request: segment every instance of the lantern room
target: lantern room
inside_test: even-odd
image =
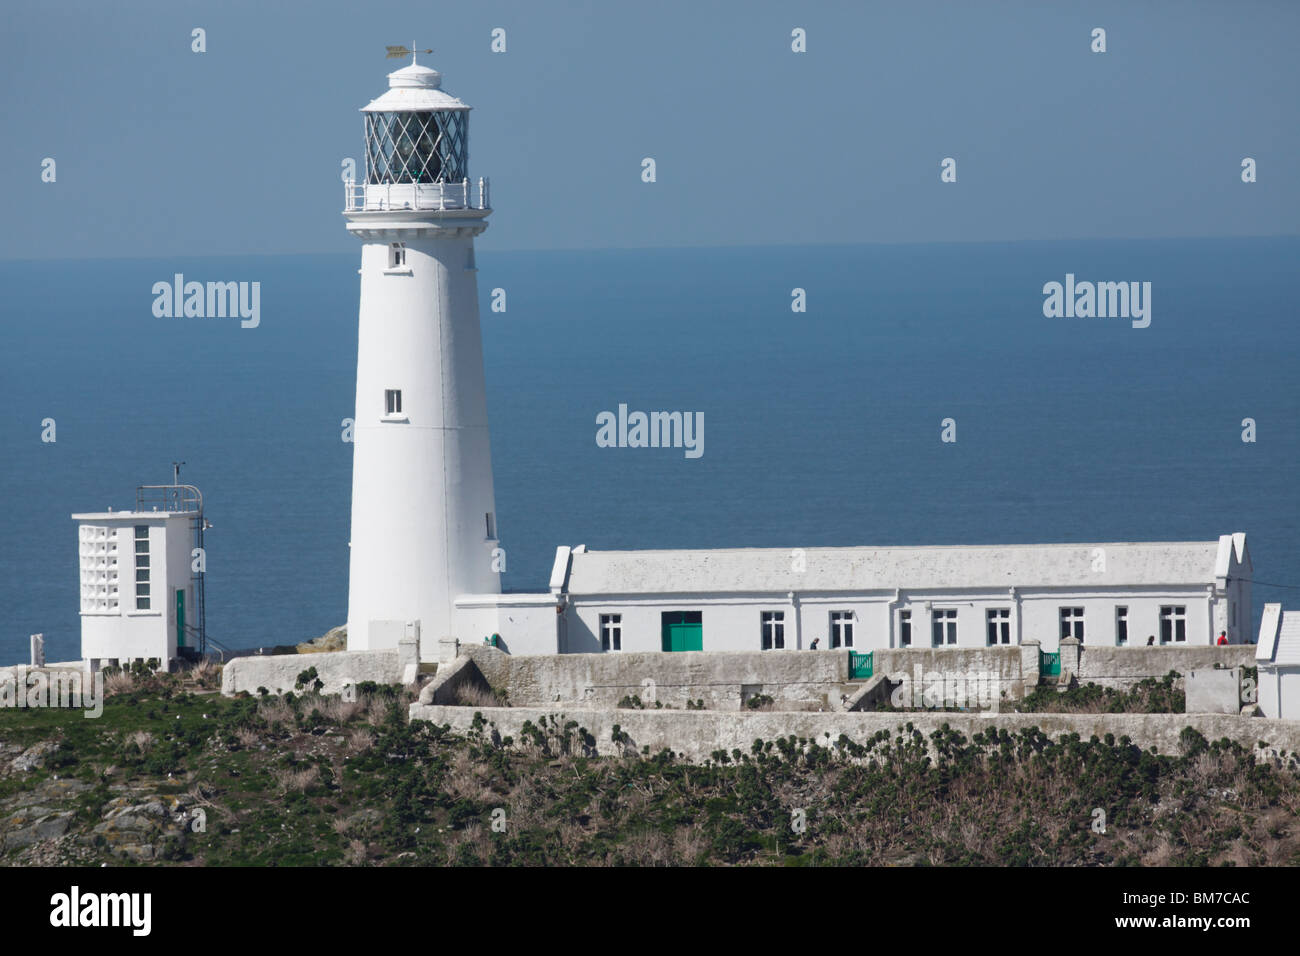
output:
[[[441,89],[442,74],[427,66],[414,63],[389,74],[389,90],[363,108],[365,145],[365,182],[349,186],[347,210],[384,211],[395,209],[488,209],[483,181],[474,196],[468,170],[468,124],[470,107]]]

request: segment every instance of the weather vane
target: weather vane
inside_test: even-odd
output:
[[[435,52],[431,49],[417,50],[413,43],[410,49],[405,46],[386,46],[386,58],[400,58],[410,55],[414,65],[416,62],[415,57],[417,53],[430,53]]]

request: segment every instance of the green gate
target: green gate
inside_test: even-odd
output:
[[[663,612],[662,617],[662,650],[666,652],[677,651],[702,651],[702,612]]]
[[[860,653],[849,651],[850,660],[849,667],[851,680],[866,679],[873,677],[874,664],[873,652]]]
[[[1061,671],[1061,657],[1060,652],[1044,652],[1040,650],[1039,661],[1040,676],[1059,676]]]

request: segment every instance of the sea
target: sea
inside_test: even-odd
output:
[[[1208,540],[1244,530],[1254,563],[1254,617],[1268,600],[1300,608],[1300,318],[1296,288],[1300,238],[1266,238],[509,252],[479,248],[478,275],[499,534],[506,552],[506,589],[545,589],[557,545],[612,549]],[[132,507],[137,485],[169,483],[179,460],[181,481],[201,488],[207,511],[207,632],[230,648],[302,642],[346,621],[351,458],[341,422],[353,414],[359,253],[343,255],[0,262],[0,665],[26,661],[30,633],[44,633],[50,661],[79,657],[77,512]],[[188,280],[260,282],[260,323],[253,329],[232,318],[156,318],[152,287],[179,272]],[[628,410],[703,413],[703,455],[692,459],[680,448],[603,448],[596,443],[598,414]],[[1151,282],[1150,326],[1119,318],[1046,318],[1044,284],[1074,281]]]

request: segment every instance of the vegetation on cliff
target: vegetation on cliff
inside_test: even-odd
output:
[[[690,765],[667,752],[595,758],[590,735],[575,721],[529,725],[520,740],[499,739],[482,719],[467,738],[406,717],[408,697],[395,689],[366,686],[354,702],[313,694],[225,699],[214,693],[215,674],[204,669],[182,675],[116,675],[101,719],[86,719],[80,711],[23,709],[0,712],[0,846],[5,864],[135,862],[192,865],[495,865],[840,864],[999,865],[1300,864],[1300,770],[1295,759],[1272,763],[1228,741],[1210,742],[1187,729],[1180,756],[1158,756],[1120,740],[1049,739],[1035,730],[1013,735],[993,727],[971,739],[946,728],[927,739],[905,722],[861,746],[843,738],[829,749],[791,738],[764,741]]]

